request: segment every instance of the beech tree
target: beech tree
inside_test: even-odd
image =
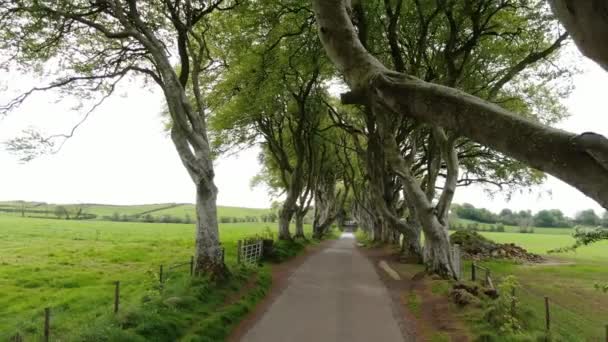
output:
[[[362,45],[351,17],[352,9],[350,2],[342,0],[332,0],[328,1],[314,0],[313,5],[319,28],[319,34],[329,57],[343,74],[352,91],[343,95],[343,103],[376,103],[392,115],[410,117],[454,132],[527,164],[537,169],[551,174],[575,187],[604,206],[608,206],[608,177],[607,161],[608,143],[603,136],[593,133],[575,134],[552,128],[511,113],[505,109],[459,90],[446,86],[430,83],[403,72],[396,72],[387,68]],[[518,144],[515,140],[526,140],[528,144]]]
[[[3,67],[16,68],[32,74],[43,70],[55,77],[50,83],[30,89],[0,108],[5,113],[15,108],[36,93],[53,90],[83,98],[91,98],[98,101],[92,105],[92,110],[113,93],[117,83],[126,78],[137,77],[153,82],[162,90],[172,123],[171,138],[181,159],[196,188],[196,212],[197,216],[195,256],[197,273],[206,272],[217,278],[225,277],[228,272],[224,264],[219,239],[216,203],[217,189],[214,183],[214,173],[207,131],[207,109],[201,80],[204,73],[211,72],[216,64],[207,47],[205,36],[210,17],[235,7],[236,3],[222,0],[209,1],[156,0],[143,3],[134,0],[58,1],[18,0],[0,0],[0,48],[3,52]],[[28,137],[15,140],[11,146],[25,152],[34,152],[40,143],[52,148],[56,140],[33,133]]]
[[[225,19],[231,30],[221,33],[223,39],[218,39],[218,49],[222,49],[228,69],[224,72],[213,92],[211,99],[215,114],[212,120],[217,146],[247,146],[260,142],[263,148],[261,159],[265,169],[264,180],[272,187],[281,189],[285,196],[279,215],[278,239],[292,239],[288,226],[294,217],[296,225],[296,237],[304,237],[303,221],[317,192],[316,179],[328,151],[321,142],[320,131],[323,127],[323,101],[327,98],[326,85],[329,63],[322,53],[322,48],[313,25],[314,19],[310,10],[300,4],[288,4],[272,2],[246,4],[239,9],[239,17]],[[258,14],[261,9],[267,15],[262,17]]]
[[[546,27],[549,18],[530,13],[522,16],[516,3],[489,0],[467,5],[456,2],[441,3],[416,1],[376,2],[359,3],[352,10],[359,40],[384,62],[391,65],[398,71],[404,71],[429,81],[446,84],[475,92],[486,98],[497,99],[511,107],[520,109],[537,121],[552,122],[563,116],[563,107],[556,105],[546,106],[540,99],[552,90],[550,81],[564,74],[563,70],[534,66],[541,59],[554,58],[553,52],[559,49],[567,35],[558,35],[552,38]],[[502,186],[530,185],[542,181],[542,174],[471,141],[437,127],[420,124],[415,119],[390,116],[385,109],[369,100],[360,114],[366,118],[367,147],[368,153],[367,172],[372,183],[370,187],[381,223],[381,229],[397,230],[404,235],[404,257],[420,257],[420,225],[425,228],[426,260],[430,270],[450,275],[449,248],[447,233],[447,214],[456,186],[480,182]],[[527,77],[517,79],[517,75],[533,66]],[[444,178],[439,196],[435,194],[439,178]],[[399,192],[401,188],[405,190],[401,204],[397,196],[391,195]],[[541,84],[534,81],[536,73],[545,77]],[[400,177],[401,182],[394,182],[389,170]],[[402,212],[407,212],[408,220],[401,220]],[[559,103],[550,99],[544,98],[547,103]],[[412,196],[413,191],[425,197]],[[459,178],[458,171],[465,171]]]

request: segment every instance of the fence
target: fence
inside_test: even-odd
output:
[[[56,312],[54,313],[51,307],[47,307],[40,311],[39,312],[39,317],[44,318],[40,321],[36,321],[42,329],[42,333],[36,333],[33,339],[28,338],[17,333],[4,332],[0,333],[0,340],[7,340],[11,342],[20,342],[32,340],[40,340],[46,342],[50,341],[53,333],[54,324],[53,324],[56,319]],[[158,274],[159,290],[162,291],[163,285],[169,278],[169,274],[177,269],[185,266],[189,266],[189,272],[190,276],[194,276],[194,257],[192,256],[189,261],[181,263],[166,265],[160,265]],[[115,281],[111,286],[113,300],[108,304],[108,308],[111,308],[115,314],[118,313],[121,305],[121,281]],[[222,260],[224,256],[224,250],[222,247]]]
[[[259,262],[263,254],[263,240],[239,240],[237,243],[237,263],[246,263],[255,264]]]
[[[558,291],[552,292],[550,287],[545,290],[543,284],[529,283],[523,283],[511,294],[515,299],[519,312],[524,314],[526,325],[538,331],[544,331],[545,341],[608,341],[608,318],[600,315],[590,315],[589,303],[584,301],[576,302],[569,301],[560,296]],[[488,267],[482,266],[475,262],[471,262],[470,267],[465,267],[464,279],[482,283],[486,286],[493,288],[502,281],[502,276],[492,272]],[[515,312],[516,305],[514,301],[512,311]]]
[[[460,280],[463,278],[463,267],[461,249],[459,244],[455,244],[451,246],[451,251],[454,269],[456,274],[457,279]]]

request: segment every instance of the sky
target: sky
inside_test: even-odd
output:
[[[128,81],[119,86],[118,92],[95,111],[56,154],[44,156],[24,164],[0,146],[0,200],[21,200],[68,203],[138,204],[176,202],[194,202],[194,188],[174,149],[171,141],[164,130],[161,115],[163,100],[161,92],[134,81]],[[583,209],[593,208],[599,213],[604,209],[577,190],[550,176],[546,183],[533,189],[514,194],[509,201],[502,195],[489,196],[483,188],[476,186],[458,189],[455,199],[456,204],[466,202],[495,211],[507,207],[517,210],[537,210],[556,208],[571,216]],[[575,91],[563,101],[572,114],[557,127],[577,133],[592,131],[608,136],[608,117],[604,103],[608,85],[608,73],[579,54],[575,59],[582,72],[574,78]],[[258,149],[254,147],[234,155],[218,159],[215,164],[216,184],[219,189],[218,204],[223,205],[264,208],[269,207],[272,200],[264,186],[251,188],[250,181],[261,169],[257,159]],[[50,134],[68,132],[83,112],[70,110],[76,103],[67,99],[59,101],[54,93],[39,93],[29,99],[19,108],[0,120],[0,142],[18,136],[22,129],[36,127]],[[4,102],[15,92],[38,84],[38,80],[12,72],[0,73],[0,84],[8,84],[8,89],[0,89],[0,102]]]

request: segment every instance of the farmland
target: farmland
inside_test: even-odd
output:
[[[570,235],[572,229],[544,228],[537,228],[534,234],[484,232],[481,234],[499,243],[515,243],[534,253],[541,254],[548,258],[549,263],[545,265],[523,265],[510,262],[494,261],[481,263],[490,268],[496,277],[501,278],[510,274],[515,275],[522,286],[519,296],[523,307],[535,313],[529,321],[538,331],[544,328],[544,296],[549,297],[551,303],[552,329],[557,340],[568,341],[598,341],[605,337],[605,326],[608,322],[608,294],[595,289],[595,284],[608,284],[608,240],[580,248],[575,252],[555,254],[547,254],[548,250],[570,245],[575,241]],[[467,268],[465,275],[470,274]]]
[[[5,201],[0,203],[0,215],[45,218],[57,218],[59,215],[57,211],[59,207],[73,217],[79,212],[89,219],[100,220],[109,220],[122,221],[142,220],[147,216],[158,222],[161,218],[170,218],[182,221],[192,221],[196,216],[194,205],[186,203],[164,203],[158,204],[134,205],[80,204],[53,204],[38,202]],[[218,206],[218,218],[222,218],[237,219],[241,220],[245,219],[261,221],[262,217],[270,212],[270,209],[232,207],[230,206]]]
[[[165,273],[166,286],[160,294],[158,286],[159,266],[188,262],[193,250],[194,229],[192,225],[152,223],[61,220],[16,217],[12,215],[0,215],[0,340],[6,340],[17,331],[26,336],[37,336],[41,333],[44,307],[52,307],[53,336],[67,340],[78,339],[74,332],[110,336],[112,326],[131,326],[132,335],[115,335],[117,339],[134,339],[163,331],[169,340],[188,330],[187,324],[196,321],[202,327],[208,322],[216,330],[204,332],[218,337],[230,330],[230,324],[262,296],[269,283],[267,266],[255,271],[249,268],[236,267],[236,240],[275,229],[272,223],[248,223],[224,224],[220,226],[222,244],[226,251],[226,262],[235,274],[230,284],[214,292],[208,290],[213,286],[207,283],[199,284],[204,290],[204,298],[191,301],[198,306],[183,318],[173,311],[158,322],[146,315],[143,319],[140,306],[147,301],[156,303],[152,311],[157,312],[168,309],[161,303],[169,297],[192,292],[187,266]],[[232,306],[223,303],[252,277],[258,284],[257,290]],[[123,312],[117,318],[111,315],[115,281],[120,281]],[[226,320],[226,324],[211,324],[219,319]],[[194,329],[185,335],[198,336]],[[145,327],[148,323],[153,325],[158,323],[158,327]],[[151,208],[147,205],[136,210]]]

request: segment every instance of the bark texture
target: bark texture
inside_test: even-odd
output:
[[[304,228],[304,217],[305,215],[299,212],[296,214],[295,221],[295,226],[296,228],[294,237],[297,238],[305,239]]]
[[[347,10],[349,3],[345,0],[313,0],[313,6],[320,32],[320,37],[328,55],[344,76],[353,91],[342,98],[344,103],[365,104],[375,101],[394,114],[408,116],[458,133],[506,155],[552,175],[575,187],[608,209],[608,170],[601,160],[608,160],[606,139],[598,135],[599,148],[592,149],[589,145],[576,143],[582,137],[572,133],[542,125],[511,113],[495,105],[455,89],[422,81],[416,78],[389,70],[366,50],[360,42]]]
[[[608,33],[608,0],[548,0],[556,16],[561,22],[570,34],[579,49],[583,54],[596,62],[606,70],[608,71],[608,44],[606,44]]]

